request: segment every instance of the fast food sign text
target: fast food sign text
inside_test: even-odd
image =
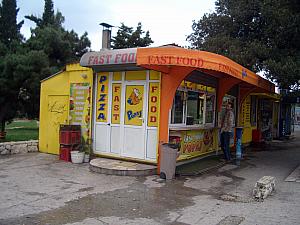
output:
[[[107,122],[107,112],[108,94],[108,76],[106,75],[98,75],[98,79],[97,98],[97,122]]]

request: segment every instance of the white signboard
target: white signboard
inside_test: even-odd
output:
[[[90,52],[86,53],[81,57],[80,64],[82,66],[89,67],[93,66],[110,65],[131,64],[136,63],[136,56],[137,48],[127,48],[129,49],[125,49],[109,50],[105,49],[98,52]]]

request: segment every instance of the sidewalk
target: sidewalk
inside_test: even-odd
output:
[[[221,167],[227,164],[221,160],[222,155],[217,155],[213,154],[208,156],[207,156],[193,162],[181,165],[176,167],[176,176],[194,176],[199,175],[216,170]],[[243,158],[240,163],[252,157],[255,157],[256,152],[267,151],[272,151],[281,150],[289,146],[292,147],[298,144],[298,142],[300,139],[300,131],[296,131],[288,139],[278,140],[274,140],[270,142],[254,146],[242,147],[243,154]],[[297,169],[290,179],[300,179],[300,168],[299,171],[299,176],[297,173]],[[234,148],[231,152],[233,159],[230,164],[235,164],[235,152]]]
[[[142,177],[131,177],[107,175],[89,172],[88,164],[77,165],[57,160],[58,156],[39,153],[34,153],[0,157],[0,225],[29,225],[33,224],[70,225],[105,225],[110,224],[115,225],[124,224],[141,225],[201,224],[210,225],[251,225],[255,224],[272,225],[298,225],[300,220],[299,210],[300,206],[300,186],[298,182],[285,181],[300,163],[300,139],[297,135],[293,141],[275,143],[270,149],[249,153],[246,160],[242,161],[239,167],[228,164],[210,172],[196,176],[184,177],[178,177],[171,181],[163,181],[158,175]],[[262,202],[255,202],[252,197],[252,191],[257,180],[266,175],[276,177],[276,189],[274,193]]]

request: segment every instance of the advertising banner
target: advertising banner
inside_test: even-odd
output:
[[[91,101],[91,88],[89,83],[71,83],[70,86],[70,104],[69,123],[72,125],[81,125],[82,132],[82,136],[83,136],[85,140],[89,137],[90,131],[90,123]]]
[[[142,126],[143,121],[142,120],[143,116],[143,112],[144,92],[144,85],[128,85],[126,86],[125,99],[125,125],[129,125]]]
[[[203,154],[216,150],[216,145],[215,147],[216,141],[216,133],[214,129],[210,129],[206,130],[193,130],[185,131],[181,132],[181,147],[180,149],[181,157],[190,156],[195,156]]]

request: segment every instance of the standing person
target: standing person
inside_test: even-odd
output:
[[[232,133],[232,129],[234,125],[234,114],[232,110],[233,106],[234,105],[230,102],[229,101],[226,105],[226,110],[224,115],[222,119],[221,130],[221,147],[223,151],[226,162],[231,160],[230,147],[230,138]]]

